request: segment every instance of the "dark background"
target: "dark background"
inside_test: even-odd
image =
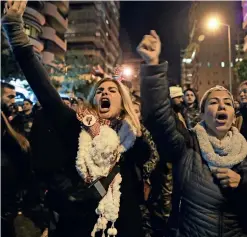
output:
[[[164,2],[129,2],[121,2],[120,17],[120,23],[121,27],[120,36],[120,42],[123,52],[131,50],[135,53],[137,45],[138,45],[144,35],[149,33],[150,30],[154,29],[160,37],[162,45],[161,59],[169,61],[169,70],[168,74],[171,80],[175,83],[179,83],[180,73],[180,50],[185,48],[188,42],[189,33],[188,32],[188,18],[191,2],[180,1],[172,2],[168,1]]]

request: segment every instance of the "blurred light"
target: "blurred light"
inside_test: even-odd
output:
[[[225,67],[225,63],[223,62],[221,62],[221,67]]]
[[[123,69],[123,74],[128,77],[132,75],[132,69],[128,67],[127,67]]]
[[[237,58],[235,60],[237,63],[239,59]]]
[[[109,22],[106,18],[106,24],[109,24]]]
[[[193,60],[195,56],[196,52],[196,50],[194,50],[191,57],[192,59]]]
[[[241,58],[239,58],[239,60],[241,63],[243,59]]]
[[[187,58],[187,62],[189,65],[192,61],[193,60],[189,58],[188,60]]]
[[[208,22],[208,28],[214,30],[218,28],[219,28],[220,23],[218,19],[216,18],[211,18]]]

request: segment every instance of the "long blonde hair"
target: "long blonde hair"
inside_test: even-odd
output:
[[[14,138],[17,143],[18,143],[20,147],[23,151],[28,152],[30,149],[30,144],[28,140],[22,135],[14,130],[8,120],[3,112],[1,112],[2,118],[4,121],[6,125],[6,129],[10,136]]]
[[[89,96],[88,97],[88,101],[90,104],[90,105],[94,107],[94,99],[96,92],[96,91],[101,84],[108,81],[115,83],[118,89],[122,99],[123,108],[124,110],[123,119],[127,120],[133,128],[131,129],[136,130],[137,136],[141,136],[141,127],[140,122],[134,110],[133,105],[130,94],[128,90],[122,83],[110,78],[104,78],[96,83],[90,92]]]

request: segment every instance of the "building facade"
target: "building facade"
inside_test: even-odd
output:
[[[232,69],[236,58],[235,43],[237,42],[235,37],[238,31],[238,27],[235,21],[236,11],[236,2],[210,2],[193,2],[189,15],[190,42],[186,49],[181,52],[181,61],[182,73],[181,78],[183,88],[193,88],[198,94],[199,98],[203,95],[206,90],[216,85],[220,85],[229,88],[229,59],[228,34],[227,27],[221,25],[217,30],[213,31],[207,28],[207,23],[211,17],[218,17],[222,23],[227,24],[231,26],[231,48],[232,56],[230,64]],[[234,92],[235,84],[236,84],[233,77],[233,69],[232,72],[232,87]]]
[[[75,56],[84,56],[90,64],[99,64],[104,69],[106,73],[112,73],[120,55],[119,34],[119,13],[120,5],[119,1],[70,1],[70,9],[68,17],[69,19],[69,25],[68,30],[66,33],[66,39],[68,43],[68,55]]]
[[[52,66],[54,60],[59,59],[63,59],[67,48],[67,43],[64,36],[68,26],[68,21],[69,1],[54,1],[50,2],[40,1],[29,1],[28,5],[24,14],[24,27],[25,31],[29,36],[31,44],[33,45],[36,52],[41,56],[42,60],[45,64],[51,64]]]

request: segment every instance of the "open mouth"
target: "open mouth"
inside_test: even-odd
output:
[[[100,101],[100,110],[103,112],[105,112],[109,110],[111,105],[110,100],[107,98],[102,98]]]
[[[225,122],[227,120],[228,116],[227,114],[223,113],[219,113],[216,117],[217,122]]]

